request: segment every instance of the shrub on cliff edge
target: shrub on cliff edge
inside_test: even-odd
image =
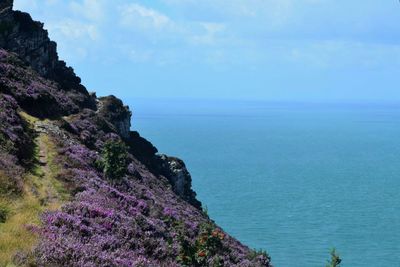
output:
[[[128,155],[127,148],[122,141],[116,141],[108,141],[105,145],[103,149],[103,158],[102,162],[104,173],[108,178],[113,180],[116,179],[120,179],[126,174],[127,170]]]

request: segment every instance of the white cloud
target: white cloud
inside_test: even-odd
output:
[[[185,15],[191,16],[191,13],[195,13],[199,10],[203,11],[204,15],[214,14],[215,18],[220,19],[236,17],[254,17],[261,16],[269,20],[271,16],[275,19],[281,19],[291,12],[296,1],[294,0],[204,0],[200,1],[194,0],[161,0],[165,3],[174,7],[183,9],[186,14]],[[302,4],[307,4],[310,0],[303,0]]]
[[[48,28],[51,33],[57,38],[76,40],[77,39],[89,39],[93,41],[97,40],[99,37],[99,33],[97,28],[95,25],[83,23],[81,22],[69,19],[68,19],[52,24],[48,24]]]
[[[172,22],[169,17],[153,9],[145,7],[135,3],[130,4],[119,7],[121,17],[120,20],[121,25],[138,29],[152,29],[161,30],[167,27],[171,26]]]
[[[83,0],[83,2],[77,2],[75,1],[70,3],[70,8],[75,15],[81,16],[89,20],[96,21],[101,21],[104,19],[105,15],[105,10],[104,1],[102,0]]]

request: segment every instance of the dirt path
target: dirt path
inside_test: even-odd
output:
[[[44,176],[49,177],[50,175],[50,170],[48,162],[49,161],[48,150],[44,141],[45,136],[44,135],[43,133],[40,133],[38,138],[37,139],[37,143],[39,151],[38,156],[39,164],[41,167],[42,172],[43,170]]]
[[[40,187],[44,190],[41,194],[41,201],[43,205],[50,205],[57,202],[59,198],[58,194],[54,187],[55,174],[51,168],[52,160],[50,156],[50,142],[48,134],[46,130],[46,122],[39,121],[35,123],[35,131],[37,132],[38,136],[36,140],[38,151],[38,162],[40,181],[41,185]]]

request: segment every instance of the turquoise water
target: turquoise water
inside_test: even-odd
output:
[[[130,104],[134,111],[133,127],[157,146],[160,152],[180,157],[184,159],[193,177],[193,185],[198,197],[208,209],[210,216],[228,232],[250,247],[266,249],[272,257],[275,266],[324,266],[332,247],[336,248],[343,259],[343,267],[366,266],[400,266],[400,105],[362,105],[278,104],[255,102],[225,102],[159,101],[131,100]]]

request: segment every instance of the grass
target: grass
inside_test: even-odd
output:
[[[19,199],[13,201],[9,201],[5,199],[0,200],[3,204],[7,204],[10,210],[10,216],[4,224],[0,224],[0,266],[8,266],[11,262],[14,255],[18,252],[29,253],[36,242],[37,236],[33,234],[25,227],[28,225],[39,225],[39,214],[43,211],[43,207],[40,204],[39,200],[29,192]]]
[[[23,111],[20,111],[19,114],[26,122],[33,126],[36,122],[40,121],[41,120],[37,118],[30,115]]]
[[[0,204],[0,223],[2,223],[6,222],[7,219],[9,215],[10,209],[9,211],[9,207],[3,204]]]
[[[61,209],[60,208],[64,201],[68,200],[69,195],[60,181],[55,178],[60,171],[60,167],[55,160],[57,153],[56,146],[49,136],[45,134],[39,134],[36,139],[35,164],[29,173],[25,174],[23,193],[19,196],[10,196],[0,195],[0,205],[7,215],[4,223],[0,223],[0,267],[8,267],[12,266],[12,259],[16,253],[21,252],[26,255],[31,255],[32,249],[38,241],[38,236],[27,229],[27,226],[40,226],[40,216],[44,211]],[[26,114],[20,114],[28,123],[33,124],[39,120]],[[4,180],[8,177],[0,177]]]

